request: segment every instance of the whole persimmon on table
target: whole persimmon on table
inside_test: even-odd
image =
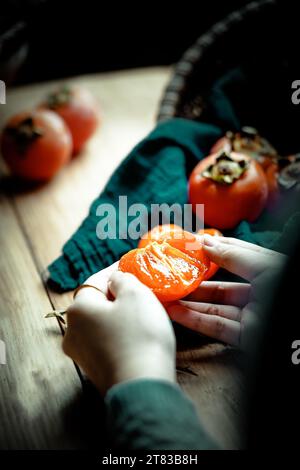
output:
[[[104,440],[105,432],[101,399],[70,360],[61,352],[61,330],[55,319],[45,319],[44,315],[53,309],[65,309],[72,300],[72,293],[58,294],[49,290],[43,281],[43,275],[48,264],[58,256],[62,246],[86,215],[90,204],[99,193],[114,170],[131,148],[153,128],[160,98],[170,75],[170,68],[159,67],[93,75],[70,79],[68,83],[80,84],[90,90],[100,102],[102,113],[102,124],[81,155],[77,156],[49,183],[34,189],[15,187],[6,176],[6,170],[1,158],[0,228],[1,264],[0,268],[1,282],[0,340],[5,343],[6,364],[0,363],[0,449],[98,449]],[[208,432],[225,448],[237,448],[241,446],[239,425],[241,412],[240,401],[242,379],[237,352],[225,345],[187,332],[179,332],[177,363],[179,384],[194,401]],[[48,91],[63,81],[18,87],[7,92],[7,105],[1,105],[0,126],[13,114],[39,103]]]

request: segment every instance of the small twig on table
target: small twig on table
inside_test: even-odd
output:
[[[59,324],[62,334],[63,335],[65,334],[66,324],[66,322],[63,316],[67,312],[64,310],[55,310],[45,315],[45,318],[56,318]]]

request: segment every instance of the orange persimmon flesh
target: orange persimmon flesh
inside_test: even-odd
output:
[[[138,244],[138,247],[141,248],[146,246],[150,243],[154,241],[167,241],[176,237],[180,236],[184,234],[184,230],[180,226],[173,224],[165,224],[156,226],[144,234],[141,238]],[[185,232],[188,233],[190,232]]]
[[[208,234],[212,236],[224,236],[218,229],[212,228],[200,229],[196,235],[186,231],[180,226],[173,224],[162,224],[164,225],[157,226],[143,235],[139,242],[138,247],[141,248],[146,246],[153,241],[159,241],[157,242],[165,241],[174,247],[205,263],[208,267],[207,273],[205,275],[205,280],[209,279],[218,271],[219,267],[217,264],[209,261],[202,248],[201,239],[198,239],[198,235]]]
[[[184,297],[196,289],[204,278],[205,274],[208,269],[207,265],[199,260],[190,256],[186,253],[172,246],[167,242],[158,242],[154,241],[143,248],[138,248],[130,251],[121,258],[119,264],[119,269],[124,272],[128,272],[134,275],[143,283],[153,291],[161,302],[168,302],[178,300]]]
[[[197,234],[190,233],[179,226],[174,224],[165,224],[155,227],[143,235],[138,244],[138,248],[142,248],[145,247],[154,241],[161,242],[165,241],[172,246],[205,264],[209,267],[210,263],[209,259],[205,253],[204,253],[201,240]]]

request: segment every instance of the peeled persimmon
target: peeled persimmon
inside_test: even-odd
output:
[[[154,241],[161,242],[166,241],[172,246],[209,266],[210,262],[208,258],[204,252],[201,240],[196,233],[194,234],[185,230],[180,226],[173,224],[164,224],[155,227],[142,236],[138,244],[138,248],[142,248],[145,247]]]
[[[158,242],[154,241],[143,248],[138,248],[130,251],[121,258],[119,264],[119,269],[124,272],[129,272],[136,276],[140,281],[151,289],[161,302],[168,302],[178,300],[186,296],[197,288],[203,279],[208,269],[207,265],[199,260],[192,257],[186,253],[172,246],[166,242]]]
[[[177,237],[177,234],[183,232],[183,228],[175,224],[164,224],[162,225],[158,225],[153,228],[144,234],[141,238],[138,244],[138,248],[142,248],[146,246],[150,243],[154,241],[160,241],[167,240]]]

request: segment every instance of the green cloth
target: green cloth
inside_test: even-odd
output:
[[[151,203],[183,204],[187,202],[187,183],[190,172],[200,159],[207,155],[213,143],[228,129],[236,130],[244,125],[253,125],[286,155],[300,149],[297,126],[291,126],[291,122],[295,122],[295,106],[291,106],[290,100],[276,102],[276,114],[270,115],[270,103],[274,94],[275,83],[268,84],[267,78],[259,74],[259,80],[251,68],[246,71],[242,68],[232,70],[214,83],[206,99],[207,105],[202,116],[203,122],[196,122],[178,118],[159,124],[145,139],[134,148],[117,169],[98,198],[93,202],[88,215],[79,228],[64,246],[62,255],[48,267],[52,287],[62,290],[74,289],[91,275],[116,261],[125,253],[136,246],[137,241],[128,239],[98,240],[95,227],[101,218],[95,214],[99,204],[108,203],[118,207],[118,195],[127,195],[129,204],[142,203],[149,207]],[[285,251],[286,245],[282,236],[284,224],[293,213],[286,211],[285,216],[264,213],[256,223],[252,224],[242,221],[235,229],[224,233],[229,235],[267,247]],[[122,231],[126,231],[126,221],[121,220]],[[285,116],[284,120],[279,120],[278,115]],[[145,231],[149,228],[145,221]],[[293,223],[289,222],[287,226],[292,227]]]
[[[73,289],[93,273],[113,263],[129,250],[136,246],[137,242],[132,240],[115,239],[98,240],[96,233],[96,226],[100,219],[96,214],[97,207],[102,203],[110,203],[117,207],[119,195],[128,195],[128,205],[135,203],[143,203],[148,207],[155,203],[166,203],[170,205],[176,202],[182,204],[187,203],[187,177],[198,161],[206,155],[210,147],[221,134],[220,130],[213,126],[206,124],[199,124],[182,119],[175,119],[159,125],[148,137],[135,147],[115,172],[99,197],[93,202],[88,216],[74,235],[63,247],[63,255],[48,267],[52,280],[56,286],[63,290]]]
[[[216,445],[204,430],[193,403],[184,395],[178,386],[164,381],[148,379],[140,379],[119,384],[112,387],[108,392],[105,398],[110,448],[121,450],[191,450],[216,449]]]

